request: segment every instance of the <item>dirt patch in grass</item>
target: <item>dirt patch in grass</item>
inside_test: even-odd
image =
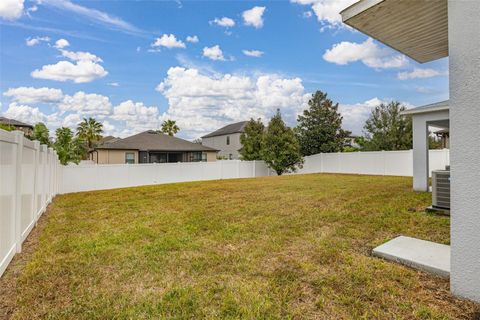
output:
[[[16,291],[16,300],[10,296],[7,306],[15,319],[109,319],[114,318],[157,319],[472,319],[479,310],[478,305],[451,297],[448,281],[370,256],[372,248],[400,234],[449,244],[449,218],[427,214],[420,210],[412,212],[408,209],[426,207],[430,201],[430,194],[412,192],[410,178],[315,174],[292,176],[188,183],[71,194],[58,197],[49,209],[47,222],[42,221],[31,237],[35,254],[22,254],[17,258],[1,281],[8,281],[10,290]]]

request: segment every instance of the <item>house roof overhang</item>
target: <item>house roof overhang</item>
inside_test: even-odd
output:
[[[352,27],[387,45],[420,63],[424,63],[448,56],[448,0],[360,0],[341,12],[343,22]]]
[[[418,107],[406,110],[401,112],[402,115],[416,115],[430,113],[436,113],[445,111],[449,111],[450,107],[449,106],[449,100]]]

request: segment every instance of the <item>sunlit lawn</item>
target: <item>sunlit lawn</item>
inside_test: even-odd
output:
[[[20,275],[17,291],[17,308],[13,317],[21,319],[45,318],[86,319],[148,319],[152,318],[199,319],[283,319],[420,318],[424,319],[467,318],[477,307],[472,304],[456,300],[448,294],[448,281],[372,257],[370,253],[372,248],[400,234],[449,244],[449,218],[427,214],[421,210],[429,204],[430,194],[411,192],[411,178],[358,176],[350,175],[297,175],[291,176],[174,184],[63,195],[56,198],[48,213],[45,229],[41,232],[39,245]]]

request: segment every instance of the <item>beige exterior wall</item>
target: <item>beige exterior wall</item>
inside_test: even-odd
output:
[[[92,153],[93,157],[93,161],[99,164],[125,164],[125,153],[128,152],[133,152],[135,155],[135,163],[138,163],[138,151],[134,150],[108,150],[102,149],[100,150],[96,150],[98,151]],[[98,158],[97,160],[97,156],[98,154]]]
[[[206,152],[207,156],[207,162],[216,161],[217,157],[217,152]]]

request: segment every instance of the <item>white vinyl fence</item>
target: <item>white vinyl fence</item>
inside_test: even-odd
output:
[[[332,153],[318,154],[306,157],[303,168],[299,170],[299,173],[345,173],[375,175],[408,176],[413,176],[413,150],[406,150],[403,151],[356,152],[338,153]],[[445,165],[449,165],[449,149],[443,149],[441,150],[429,150],[429,166],[430,176],[432,170],[445,169]]]
[[[58,181],[61,181],[60,166],[56,153],[45,145],[24,138],[23,133],[18,131],[8,132],[0,129],[0,277],[16,253],[21,252],[22,244],[47,206],[58,192]]]
[[[275,174],[261,161],[220,160],[212,162],[189,162],[149,164],[121,164],[99,165],[94,164],[78,165],[70,165],[63,167],[62,173],[63,177],[61,184],[61,193],[108,189],[126,187],[180,182],[210,180],[241,178],[248,178],[271,175]]]
[[[147,185],[181,182],[239,178],[248,178],[275,175],[273,171],[267,168],[266,164],[262,161],[223,160],[212,162],[178,163],[146,164],[129,164],[97,165],[93,164],[79,165],[71,165],[63,167],[60,192],[65,193]],[[321,154],[305,157],[304,167],[296,173],[337,173],[406,176],[412,176],[413,168],[413,157],[412,150],[405,151],[335,153]],[[449,163],[449,150],[430,150],[430,170],[444,169]]]

